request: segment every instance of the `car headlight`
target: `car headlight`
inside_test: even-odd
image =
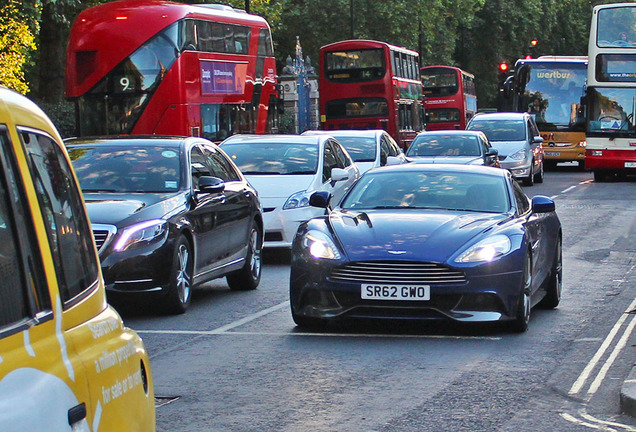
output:
[[[512,245],[508,236],[504,235],[495,235],[479,242],[470,247],[455,259],[456,262],[466,263],[475,262],[488,262],[506,254],[511,250]]]
[[[135,245],[145,244],[166,236],[168,232],[167,225],[167,221],[159,219],[155,219],[133,225],[124,229],[114,247],[115,251],[124,251]]]
[[[527,153],[526,149],[522,149],[508,156],[509,159],[518,160],[522,160],[526,159],[527,155]]]
[[[310,206],[309,205],[309,198],[311,193],[307,191],[301,191],[291,195],[284,204],[283,209],[284,210],[306,207]]]
[[[318,259],[340,259],[341,255],[331,238],[329,236],[322,232],[314,230],[309,230],[303,237],[302,242],[302,246],[307,249],[310,255]]]

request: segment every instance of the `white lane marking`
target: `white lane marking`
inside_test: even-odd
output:
[[[591,374],[592,371],[611,343],[625,320],[627,319],[627,315],[624,312],[618,320],[593,357],[588,363],[571,388],[568,393],[569,395],[577,394],[581,389]],[[627,311],[633,310],[636,305],[636,298],[630,305]]]
[[[588,427],[594,429],[601,429],[605,431],[612,431],[616,432],[616,430],[614,429],[608,428],[605,426],[598,425],[590,423],[585,422],[567,413],[560,413],[560,416],[566,420],[572,423],[582,426]]]
[[[284,301],[284,302],[256,313],[213,330],[207,331],[174,330],[134,330],[140,333],[154,333],[159,334],[163,333],[168,334],[183,334],[206,335],[222,334],[232,329],[257,319],[261,317],[276,311],[285,307],[289,307],[289,301]]]
[[[631,426],[615,422],[601,420],[592,416],[586,412],[580,412],[580,414],[584,419],[597,423],[604,425],[616,427],[624,429],[631,432],[635,432],[636,428],[631,427]]]
[[[284,302],[264,310],[248,316],[242,319],[238,320],[234,322],[218,328],[212,331],[212,334],[219,334],[240,326],[247,323],[257,319],[263,316],[276,311],[285,307],[289,307],[289,301],[284,301]]]
[[[329,337],[358,338],[358,337],[373,338],[410,338],[433,339],[449,339],[472,340],[501,340],[501,337],[478,336],[429,335],[405,334],[387,334],[331,333],[295,332],[244,332],[238,331],[224,332],[220,333],[215,330],[207,331],[173,330],[136,330],[137,333],[154,334],[172,334],[201,335],[233,335],[248,336],[252,335],[257,336],[282,336],[286,337],[291,336]]]
[[[564,194],[576,188],[576,186],[571,186],[565,189],[566,190],[561,191],[561,194]]]
[[[636,316],[634,316],[629,324],[626,329],[621,338],[616,345],[614,349],[608,358],[595,379],[590,386],[587,393],[589,394],[593,394],[597,391],[611,366],[620,352],[625,346],[636,324]]]

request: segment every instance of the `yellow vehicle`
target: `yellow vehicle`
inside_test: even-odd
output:
[[[52,123],[36,105],[23,96],[0,86],[0,432],[29,431],[155,431],[154,393],[148,356],[142,341],[134,331],[125,327],[118,313],[108,305],[97,255],[84,205],[74,173],[60,137]]]
[[[580,168],[584,168],[586,147],[585,124],[585,108],[583,101],[588,59],[584,56],[540,56],[542,57],[520,59],[516,62],[513,74],[504,83],[504,94],[512,99],[512,110],[518,112],[528,112],[534,117],[543,139],[544,163],[546,168],[553,168],[560,162],[577,162]]]

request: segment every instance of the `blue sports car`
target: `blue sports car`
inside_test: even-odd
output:
[[[364,174],[337,206],[330,210],[329,193],[319,191],[311,196],[310,204],[328,209],[326,215],[309,220],[300,226],[293,243],[290,282],[291,313],[298,326],[316,326],[336,319],[351,318],[436,320],[443,319],[470,322],[506,321],[512,330],[522,332],[527,329],[532,306],[555,308],[560,301],[562,284],[562,231],[553,200],[543,196],[536,196],[530,200],[508,171],[490,167],[455,165],[405,164],[374,169]]]

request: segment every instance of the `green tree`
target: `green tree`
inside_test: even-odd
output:
[[[30,7],[17,0],[1,0],[0,5],[0,83],[22,93],[27,93],[30,89],[25,77],[25,68],[28,62],[30,53],[36,49],[35,36],[38,29],[38,8]]]

